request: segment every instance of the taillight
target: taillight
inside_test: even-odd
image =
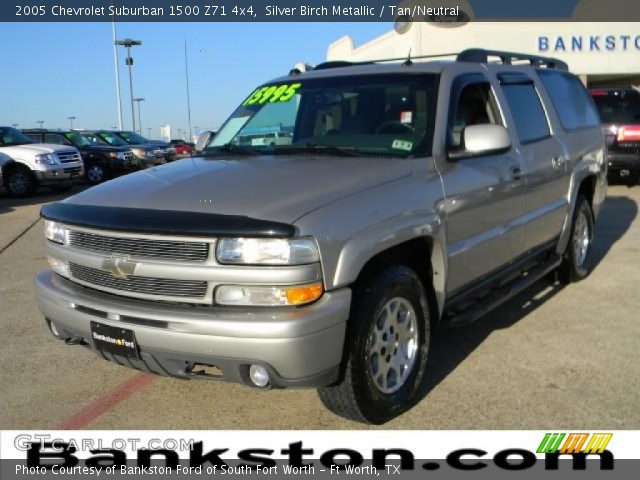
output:
[[[618,142],[640,141],[640,125],[636,126],[623,126],[618,128],[617,138]]]

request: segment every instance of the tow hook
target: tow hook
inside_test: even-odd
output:
[[[65,339],[64,342],[67,345],[81,345],[86,343],[83,338],[79,337],[72,337]]]

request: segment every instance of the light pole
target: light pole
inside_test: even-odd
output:
[[[70,121],[70,129],[73,130],[73,120],[77,119],[76,118],[75,116],[70,116],[66,118]]]
[[[148,132],[148,138],[151,138],[151,134],[152,128],[150,127],[147,128]]]
[[[13,128],[16,128],[20,125],[18,123],[14,123],[13,125],[12,123]]]
[[[180,128],[177,129],[178,133],[178,138],[181,139],[182,139],[181,133],[182,131],[182,129]]]
[[[142,136],[142,129],[141,114],[141,110],[140,103],[146,99],[142,97],[138,97],[133,99],[134,102],[137,102],[138,108],[138,116],[139,128],[139,132]]]
[[[44,121],[40,120],[36,121],[36,124],[37,122],[40,126],[40,129],[44,129],[43,128]]]
[[[136,129],[134,99],[133,86],[132,73],[133,59],[130,54],[130,50],[132,46],[138,46],[143,45],[141,41],[129,39],[123,40],[116,40],[115,45],[123,46],[127,48],[127,53],[126,64],[128,67],[129,74],[130,92],[131,103],[132,121],[132,129],[135,133]]]
[[[186,86],[187,98],[188,121],[189,131],[189,141],[191,141],[192,132],[191,123],[191,113],[190,100],[189,77],[188,66],[187,47],[187,43],[186,38],[184,43],[185,65]]]
[[[116,85],[116,97],[118,120],[118,130],[122,130],[123,128],[122,106],[121,101],[120,83],[118,51],[116,41],[117,35],[116,30],[115,13],[112,19],[112,34],[113,46],[114,62]],[[113,0],[112,0],[111,4],[113,7]]]

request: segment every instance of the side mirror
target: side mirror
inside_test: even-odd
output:
[[[511,139],[508,131],[503,125],[487,124],[472,125],[465,128],[463,132],[464,145],[464,149],[449,152],[449,158],[454,160],[478,156],[502,153],[508,151],[511,147]]]

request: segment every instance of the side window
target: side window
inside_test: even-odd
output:
[[[68,145],[69,143],[62,135],[56,134],[45,134],[45,143],[51,144]]]
[[[39,134],[25,134],[26,136],[34,142],[36,143],[40,143],[42,142],[41,137]]]
[[[599,116],[585,88],[582,84],[579,79],[572,75],[552,70],[539,70],[538,74],[550,97],[561,124],[565,130],[569,130],[586,127],[597,126],[600,122]]]
[[[515,127],[521,143],[530,143],[548,137],[550,134],[547,118],[542,106],[541,101],[533,83],[516,83],[512,84],[507,84],[502,87],[513,118],[515,123]]]
[[[483,124],[496,124],[500,123],[498,115],[494,106],[495,104],[492,96],[491,87],[488,82],[480,82],[467,85],[460,92],[457,103],[451,112],[450,125],[448,135],[448,140],[449,148],[454,149],[460,149],[464,147],[463,142],[463,131],[467,126]]]

